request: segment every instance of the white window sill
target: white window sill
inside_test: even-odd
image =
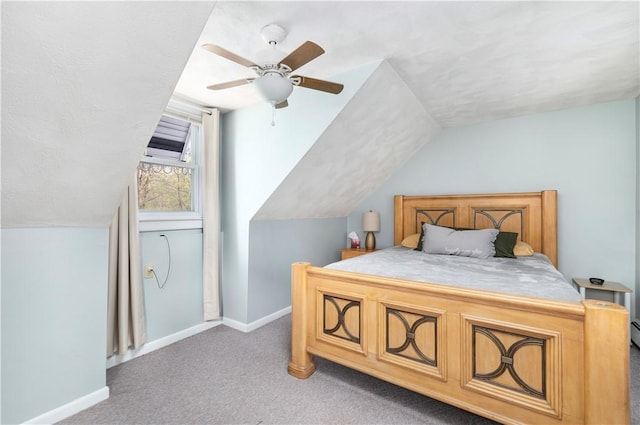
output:
[[[170,214],[158,213],[139,213],[139,231],[142,232],[154,231],[173,230],[198,229],[202,229],[203,225],[201,216],[194,213],[174,213]]]

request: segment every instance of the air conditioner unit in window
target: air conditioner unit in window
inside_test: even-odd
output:
[[[148,144],[144,154],[148,156],[177,159],[181,161],[185,161],[185,157],[188,153],[190,146],[190,141],[191,123],[167,116],[162,116],[151,139]]]

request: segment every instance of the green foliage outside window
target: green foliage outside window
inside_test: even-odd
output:
[[[140,210],[153,211],[192,211],[192,202],[191,198],[192,188],[192,178],[193,174],[191,168],[140,162],[138,168],[138,204]]]

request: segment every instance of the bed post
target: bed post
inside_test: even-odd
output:
[[[629,316],[627,310],[619,305],[596,300],[584,300],[583,304],[585,308],[584,329],[584,358],[585,398],[585,424],[630,424],[630,397],[628,363],[629,365]]]
[[[404,237],[404,226],[403,219],[404,221],[403,206],[403,195],[395,195],[394,198],[394,245],[400,245]]]
[[[288,373],[293,376],[300,379],[306,379],[314,373],[315,367],[312,356],[306,351],[307,343],[308,318],[309,316],[307,298],[307,268],[312,264],[299,262],[292,265],[292,336],[291,340],[292,348],[291,359],[288,365]]]
[[[557,190],[546,190],[541,192],[541,205],[542,223],[541,227],[542,239],[542,251],[550,260],[555,267],[558,268],[557,235]]]

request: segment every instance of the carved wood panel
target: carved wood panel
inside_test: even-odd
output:
[[[473,330],[473,378],[539,398],[545,399],[546,393],[545,377],[546,373],[545,366],[546,362],[545,343],[544,339],[506,332],[474,325]]]
[[[526,213],[526,209],[522,208],[514,209],[485,209],[475,208],[472,215],[473,219],[472,227],[476,229],[493,228],[499,229],[502,231],[518,233],[518,238],[521,239],[526,238],[524,223],[524,216]]]
[[[432,316],[415,314],[405,311],[390,308],[386,308],[386,327],[385,352],[390,354],[395,355],[428,365],[437,366],[437,361],[436,357],[437,349],[437,318]]]
[[[382,300],[379,305],[379,317],[383,319],[379,324],[378,350],[380,359],[434,376],[440,379],[446,379],[446,353],[445,316],[444,311],[436,309],[397,303],[391,304]]]
[[[560,405],[561,385],[557,372],[560,368],[560,335],[554,331],[529,327],[463,315],[463,348],[465,355],[462,366],[463,387],[514,404],[555,417],[561,417]]]
[[[416,209],[415,212],[416,233],[421,232],[421,223],[426,223],[446,227],[458,228],[481,229],[494,228],[504,231],[518,233],[520,239],[526,238],[525,220],[526,208],[498,209],[476,208],[471,208],[471,221],[467,222],[463,217],[456,214],[456,208],[435,208],[433,209]]]
[[[324,294],[324,310],[323,333],[358,343],[360,342],[360,302],[328,295]]]
[[[420,232],[422,222],[445,227],[456,227],[456,218],[455,209],[445,209],[440,208],[436,209],[419,209],[415,211],[416,234]]]
[[[356,294],[344,293],[340,291],[318,289],[317,295],[317,307],[318,311],[316,329],[316,338],[333,345],[362,353],[366,352],[365,306],[363,297]]]

